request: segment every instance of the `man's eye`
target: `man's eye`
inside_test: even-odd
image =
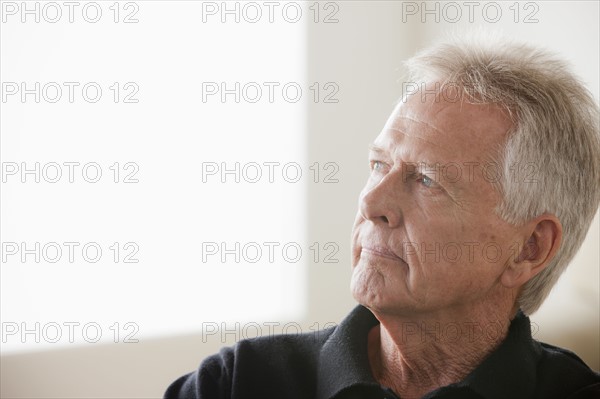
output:
[[[428,188],[434,188],[438,185],[437,184],[434,180],[429,177],[425,175],[420,175],[417,179],[417,181],[423,185]]]
[[[382,170],[384,166],[383,162],[379,161],[372,161],[370,162],[371,170],[374,171],[380,171]]]

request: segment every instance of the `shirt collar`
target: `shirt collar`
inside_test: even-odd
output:
[[[531,333],[531,327],[529,318],[519,311],[512,321],[506,338],[485,360],[462,381],[453,385],[468,386],[482,396],[489,399],[514,398],[528,398],[533,396],[536,385],[536,367],[541,355],[540,344],[533,340]]]
[[[323,345],[319,358],[316,399],[329,399],[346,388],[356,385],[367,385],[380,386],[373,378],[370,368],[367,349],[367,339],[369,330],[379,322],[369,310],[359,304],[336,328]]]
[[[541,350],[536,342],[532,339],[529,318],[519,311],[511,323],[507,337],[485,360],[462,381],[430,392],[424,398],[434,398],[450,392],[467,388],[487,399],[530,397],[535,390],[535,369]],[[367,350],[368,334],[371,328],[379,322],[371,312],[362,305],[358,305],[336,328],[323,345],[319,357],[316,399],[328,399],[353,386],[370,387],[376,388],[380,386],[372,376]]]

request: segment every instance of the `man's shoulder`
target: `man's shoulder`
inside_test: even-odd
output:
[[[499,346],[468,376],[458,385],[469,387],[485,398],[572,399],[600,398],[600,376],[589,367],[576,354],[569,350],[535,340],[532,336],[530,319],[520,311],[512,321],[507,336]]]
[[[577,355],[573,352],[567,349],[546,343],[536,341],[540,350],[540,355],[537,367],[537,393],[536,397],[557,397],[575,399],[596,398],[600,397],[600,374],[592,369]]]
[[[287,366],[299,361],[309,362],[317,358],[320,350],[336,328],[332,327],[327,329],[309,332],[290,334],[276,334],[240,340],[232,346],[223,347],[218,353],[207,358],[203,363],[209,364],[217,362],[229,366],[245,366],[245,362],[252,362],[255,366],[259,365],[276,367]]]
[[[600,382],[600,374],[591,369],[577,354],[568,349],[543,342],[536,341],[539,345],[541,352],[540,360],[538,366],[538,372],[545,372],[541,374],[551,375],[555,373],[559,373],[563,374],[568,373],[579,376],[581,379],[585,379],[596,382]]]
[[[174,382],[167,391],[164,398],[226,398],[235,397],[243,391],[245,397],[277,398],[284,394],[296,393],[298,398],[313,396],[317,373],[319,353],[336,328],[332,328],[311,332],[292,334],[278,334],[240,340],[235,345],[224,347],[217,353],[205,358],[198,369]]]

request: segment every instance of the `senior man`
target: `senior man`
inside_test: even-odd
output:
[[[600,398],[600,376],[570,351],[532,340],[528,315],[539,307],[580,246],[600,202],[600,142],[597,105],[587,90],[569,73],[562,62],[546,52],[520,44],[448,42],[427,50],[408,60],[410,93],[403,97],[370,149],[371,174],[361,195],[352,237],[352,292],[359,305],[336,327],[313,334],[246,339],[205,360],[197,371],[175,381],[164,394],[168,398],[512,398]]]

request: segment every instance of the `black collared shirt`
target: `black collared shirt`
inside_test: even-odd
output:
[[[165,393],[166,399],[251,399],[286,398],[309,399],[398,398],[393,392],[377,383],[371,373],[367,351],[367,334],[379,322],[368,309],[359,305],[336,327],[314,333],[291,335],[280,335],[243,340],[232,347],[223,348],[219,353],[204,360],[198,370],[176,380]],[[506,339],[473,371],[463,381],[436,389],[422,397],[428,399],[514,399],[523,398],[546,399],[585,399],[600,398],[600,374],[593,371],[578,357],[570,351],[539,342],[532,338],[529,318],[520,312],[512,322]]]

